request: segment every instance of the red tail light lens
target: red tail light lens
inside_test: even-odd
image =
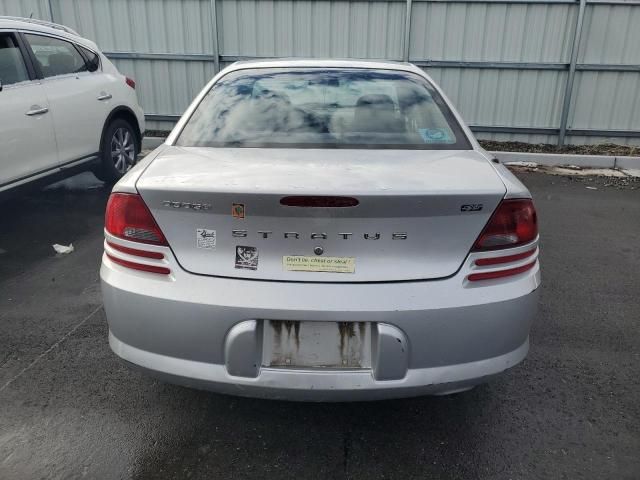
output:
[[[116,257],[107,253],[108,258],[115,263],[120,265],[131,269],[153,273],[162,274],[166,275],[170,274],[170,269],[162,266],[158,266],[138,263],[137,262],[133,262]]]
[[[132,78],[126,77],[125,80],[126,84],[133,89],[137,88],[136,87],[136,83]]]
[[[513,199],[502,201],[474,244],[473,251],[480,251],[493,250],[513,247],[525,244],[534,240],[538,236],[537,217],[535,208],[531,199]]]
[[[160,252],[155,252],[136,249],[130,248],[107,241],[107,244],[112,248],[119,251],[129,255],[137,256],[145,258],[158,259],[164,259],[164,254]]]
[[[516,275],[527,271],[531,269],[535,266],[537,260],[524,265],[517,267],[509,269],[487,272],[475,273],[468,276],[468,280],[471,281],[487,280],[501,278]]]
[[[111,234],[117,237],[136,242],[158,245],[168,246],[167,241],[141,197],[136,194],[114,193],[110,196],[107,206],[105,220],[105,228]]]
[[[512,255],[495,257],[475,259],[475,265],[480,266],[485,266],[498,265],[518,261],[526,258],[531,256],[535,253],[536,249],[535,248],[522,253]]]

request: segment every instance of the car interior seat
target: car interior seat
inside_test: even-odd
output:
[[[353,132],[404,133],[406,129],[404,122],[396,110],[396,106],[390,96],[382,94],[369,94],[362,96],[357,100],[351,130]]]
[[[67,74],[72,72],[76,72],[77,70],[73,56],[69,54],[65,53],[56,53],[48,56],[49,63],[49,67],[48,69],[51,76]]]

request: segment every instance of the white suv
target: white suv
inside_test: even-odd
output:
[[[145,126],[143,110],[138,103],[133,80],[120,74],[116,68],[98,49],[94,43],[81,37],[71,29],[51,23],[22,18],[0,17],[0,139],[0,194],[19,186],[39,180],[50,181],[85,170],[92,170],[100,180],[115,182],[135,163]]]

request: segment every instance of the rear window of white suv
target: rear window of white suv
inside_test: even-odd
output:
[[[440,95],[423,77],[408,72],[366,69],[306,69],[302,70],[276,69],[253,69],[232,72],[216,82],[198,106],[178,137],[177,145],[186,146],[231,147],[345,148],[444,149],[471,149],[470,145],[459,124]]]
[[[45,78],[78,73],[86,71],[88,69],[84,59],[72,43],[55,38],[39,35],[25,34],[39,67]]]

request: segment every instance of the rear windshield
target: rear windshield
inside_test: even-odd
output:
[[[181,132],[176,143],[180,146],[229,147],[344,148],[447,149],[471,149],[470,144],[448,107],[432,86],[422,77],[411,73],[386,70],[358,69],[306,69],[293,71],[289,69],[254,69],[235,71],[225,76],[216,83],[201,102]]]

